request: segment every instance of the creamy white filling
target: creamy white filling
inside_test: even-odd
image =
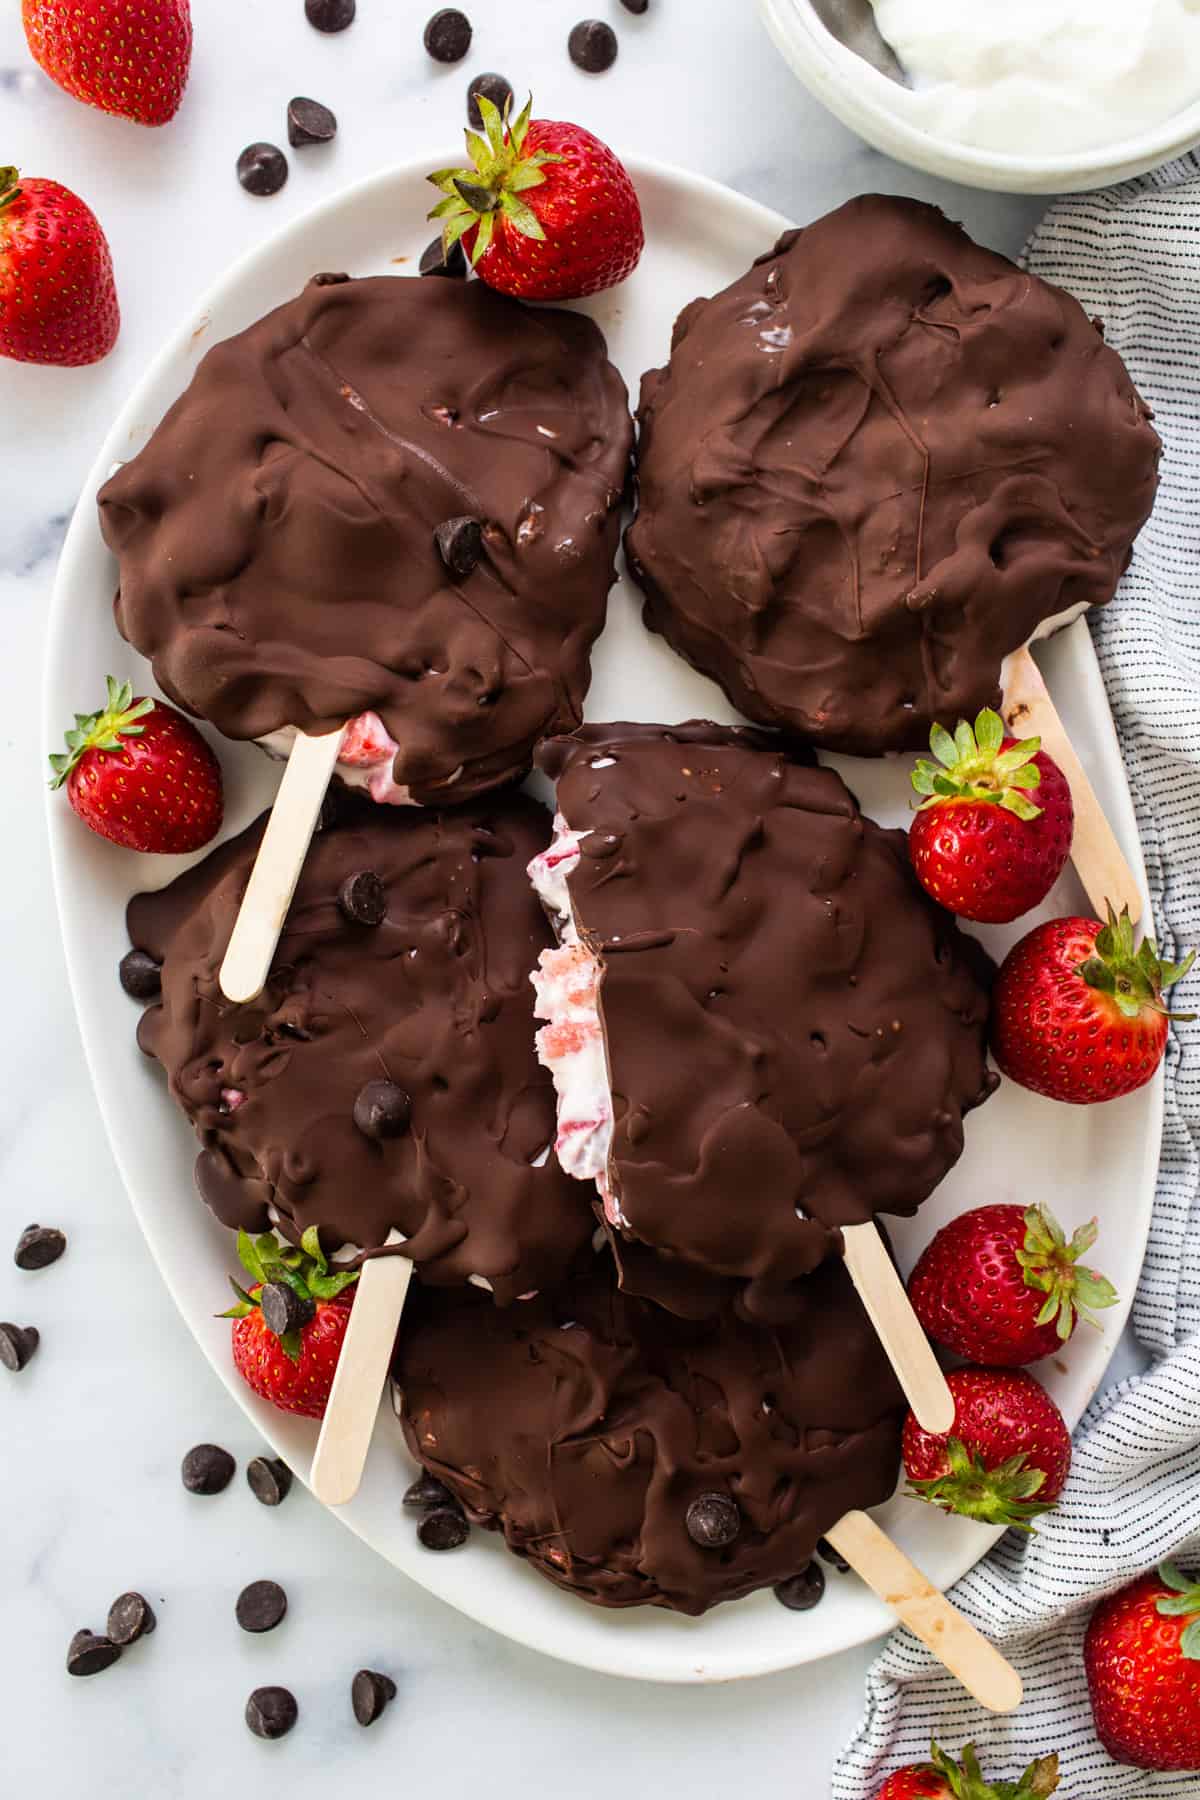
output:
[[[602,969],[598,958],[580,941],[566,880],[579,862],[581,840],[589,834],[572,831],[561,814],[557,814],[552,845],[530,863],[528,873],[560,942],[556,948],[543,951],[531,979],[536,993],[535,1016],[546,1021],[535,1037],[540,1062],[552,1073],[557,1100],[557,1132],[554,1149],[561,1168],[572,1177],[595,1184],[610,1224],[625,1223],[608,1174],[613,1130],[613,1105],[598,995]]]
[[[346,727],[335,771],[337,776],[347,787],[366,790],[375,803],[387,805],[417,805],[408,787],[395,781],[393,775],[394,759],[400,747],[374,712],[367,712],[353,718]],[[287,759],[297,734],[295,727],[286,726],[257,740],[258,744],[272,755]],[[463,769],[461,764],[445,785],[451,788],[461,777]]]
[[[996,151],[1053,155],[1109,146],[1172,118],[1200,101],[1200,0],[1020,0],[873,0],[877,24],[906,71],[912,91],[889,84],[891,104],[937,135]]]

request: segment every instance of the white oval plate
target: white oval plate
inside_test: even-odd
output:
[[[209,1216],[192,1183],[195,1139],[166,1094],[160,1071],[135,1048],[136,1007],[125,1012],[115,970],[127,946],[122,915],[131,892],[169,880],[187,859],[137,858],[86,832],[60,795],[49,798],[48,819],[61,924],[82,1037],[109,1137],[139,1222],[173,1296],[205,1353],[263,1435],[297,1472],[307,1472],[316,1429],[258,1402],[233,1374],[228,1325],[214,1318],[234,1266],[231,1237]],[[339,1516],[388,1561],[466,1613],[513,1639],[566,1661],[622,1676],[687,1683],[753,1676],[823,1657],[882,1633],[892,1617],[853,1577],[831,1577],[823,1605],[808,1615],[788,1612],[766,1593],[693,1620],[648,1608],[608,1613],[563,1595],[480,1531],[464,1554],[440,1556],[421,1550],[398,1502],[410,1470],[397,1425],[383,1407],[364,1487]],[[97,530],[95,493],[116,460],[133,456],[189,380],[204,349],[294,294],[319,269],[411,273],[428,238],[426,170],[453,159],[436,156],[362,182],[265,243],[218,281],[155,358],[110,431],[82,493],[59,566],[48,644],[45,741],[56,744],[74,708],[94,703],[106,671],[146,686],[148,667],[118,637],[110,615],[116,568]],[[1101,1108],[1057,1107],[1008,1084],[969,1122],[967,1154],[915,1222],[900,1222],[895,1239],[907,1265],[938,1225],[968,1204],[1049,1198],[1066,1222],[1101,1215],[1101,1260],[1123,1295],[1098,1332],[1084,1331],[1044,1375],[1073,1423],[1098,1384],[1125,1320],[1144,1249],[1157,1162],[1161,1097],[1158,1081],[1140,1094]],[[635,395],[641,371],[666,359],[673,317],[686,301],[724,286],[773,241],[787,221],[726,189],[667,167],[632,162],[647,225],[648,250],[633,280],[589,305]],[[590,718],[736,718],[722,694],[641,627],[636,591],[622,580],[596,654]],[[1044,661],[1052,687],[1129,857],[1141,869],[1133,815],[1090,639],[1081,623],[1047,646]],[[936,1580],[949,1585],[993,1543],[995,1532],[898,1498],[882,1511],[885,1524]],[[221,741],[230,832],[240,828],[271,799],[277,772],[253,747]],[[907,816],[906,762],[840,763],[872,815],[897,824]],[[1069,876],[1052,897],[1045,914],[1081,910],[1081,895]],[[984,933],[1001,953],[1017,932]]]

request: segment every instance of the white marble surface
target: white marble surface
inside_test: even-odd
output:
[[[467,0],[477,28],[473,57],[459,70],[434,71],[420,48],[421,0],[359,0],[359,21],[342,37],[320,37],[305,24],[301,0],[192,0],[198,38],[191,85],[178,121],[154,134],[80,106],[45,81],[27,57],[15,4],[0,12],[0,148],[28,173],[61,178],[96,208],[112,242],[125,322],[116,352],[94,369],[56,372],[0,362],[0,612],[9,635],[6,705],[0,718],[6,851],[0,905],[9,1022],[0,1090],[0,1316],[42,1328],[42,1351],[19,1379],[0,1374],[0,1792],[56,1800],[72,1795],[202,1797],[276,1777],[304,1796],[351,1784],[357,1794],[547,1791],[600,1800],[616,1781],[637,1795],[674,1783],[699,1800],[743,1789],[821,1795],[835,1749],[859,1716],[866,1650],[792,1676],[704,1692],[641,1687],[562,1668],[472,1626],[377,1560],[297,1487],[279,1512],[260,1508],[239,1479],[217,1499],[188,1497],[177,1478],[182,1451],[208,1438],[229,1445],[243,1465],[260,1447],[177,1318],[143,1247],[111,1162],[81,1056],[58,946],[41,816],[46,734],[39,705],[42,632],[58,548],[83,475],[107,421],[165,332],[217,269],[276,226],[365,172],[457,141],[467,75],[492,66],[533,87],[541,112],[578,117],[614,143],[702,170],[803,220],[869,186],[935,197],[985,240],[1015,251],[1037,203],[967,192],[905,172],[852,138],[801,91],[769,47],[749,0],[655,0],[642,20],[606,0],[591,0],[619,29],[622,57],[608,76],[587,79],[568,64],[564,41],[585,0]],[[342,122],[334,147],[293,153],[290,184],[271,201],[249,199],[234,181],[234,157],[253,138],[284,139],[284,107],[296,91],[331,103]],[[62,1665],[69,1636],[81,1623],[101,1628],[110,1598],[129,1585],[146,1591],[160,1612],[159,1633],[98,1679],[71,1682]],[[248,1690],[274,1680],[292,1686],[301,1703],[301,1726],[281,1745],[258,1744],[240,1721]],[[236,1629],[232,1601],[244,1582],[265,1574],[285,1582],[292,1610],[277,1633],[255,1640]],[[29,1219],[63,1225],[72,1241],[62,1264],[34,1276],[15,1271],[8,1250]],[[369,1733],[350,1720],[348,1679],[363,1664],[392,1672],[399,1701]],[[134,1023],[114,984],[113,1032]],[[54,697],[62,714],[94,702],[83,694]]]

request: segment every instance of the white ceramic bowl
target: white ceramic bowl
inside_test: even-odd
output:
[[[970,186],[1027,193],[1075,192],[1100,187],[1137,176],[1182,154],[1200,141],[1200,102],[1136,136],[1128,136],[1106,147],[1052,155],[995,152],[932,134],[905,114],[906,91],[833,37],[808,0],[759,0],[768,33],[805,86],[843,122],[877,148],[912,167]]]

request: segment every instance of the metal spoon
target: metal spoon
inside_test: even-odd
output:
[[[905,73],[897,57],[878,29],[871,0],[810,0],[812,9],[832,36],[884,75],[902,85],[908,85]]]

